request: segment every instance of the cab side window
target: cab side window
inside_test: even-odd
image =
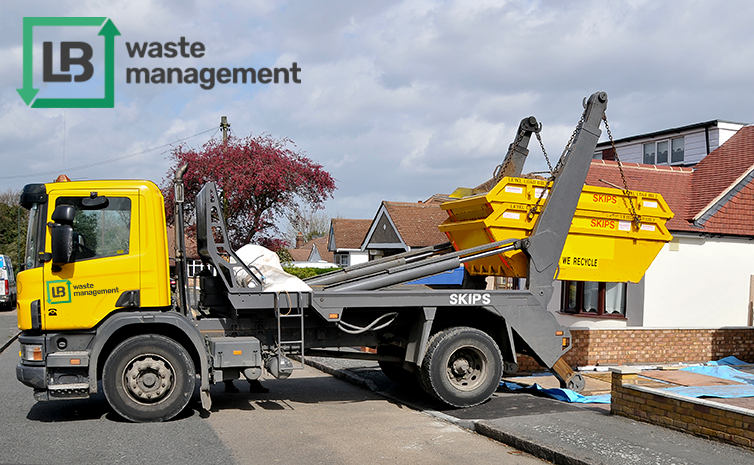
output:
[[[59,197],[56,202],[56,206],[68,204],[74,206],[76,210],[73,224],[74,236],[74,246],[73,257],[75,261],[129,254],[129,248],[131,217],[131,199],[123,197],[108,197],[106,206],[93,209],[86,206],[85,197]]]

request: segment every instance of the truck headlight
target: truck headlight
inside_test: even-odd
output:
[[[38,344],[25,344],[21,346],[21,356],[23,361],[43,361],[43,354],[42,345]]]

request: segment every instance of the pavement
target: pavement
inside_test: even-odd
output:
[[[0,353],[8,347],[14,342],[19,331],[17,327],[17,314],[15,309],[11,311],[0,311]]]
[[[754,464],[754,452],[734,445],[710,440],[662,427],[610,414],[609,404],[571,404],[522,392],[511,392],[500,388],[487,403],[464,409],[451,409],[431,400],[424,394],[401,388],[384,376],[375,362],[308,357],[306,362],[321,370],[363,386],[388,398],[491,438],[553,463],[566,465],[597,464]],[[586,377],[588,395],[609,392],[606,374],[595,373]],[[505,379],[548,387],[558,387],[553,378],[546,375]]]

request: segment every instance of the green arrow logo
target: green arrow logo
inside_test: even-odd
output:
[[[16,90],[27,105],[33,101],[32,108],[114,108],[114,37],[121,34],[110,19],[103,17],[25,17],[23,21],[23,87]],[[103,25],[98,35],[103,36],[105,41],[105,71],[104,75],[105,83],[105,98],[39,98],[34,100],[39,90],[33,87],[33,26],[99,26]]]
[[[69,280],[56,280],[47,282],[47,299],[48,304],[52,304],[71,303],[71,284]]]

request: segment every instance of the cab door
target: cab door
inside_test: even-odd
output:
[[[55,208],[59,205],[71,205],[76,209],[73,224],[73,250],[71,262],[60,266],[54,266],[50,260],[44,264],[44,300],[42,304],[43,330],[89,329],[95,326],[110,313],[120,308],[138,305],[140,285],[138,222],[138,189],[102,189],[97,192],[67,191],[55,191],[50,194],[48,213],[50,222]],[[49,226],[46,233],[46,252],[52,252]]]

